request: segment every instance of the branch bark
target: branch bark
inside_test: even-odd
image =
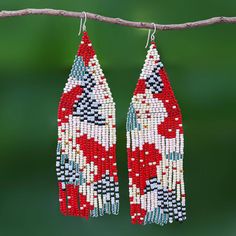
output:
[[[236,17],[232,17],[218,16],[220,17],[215,17],[203,20],[178,24],[155,24],[157,30],[177,30],[193,28],[206,26],[216,24],[236,24]],[[75,18],[84,18],[84,12],[77,12],[61,10],[49,9],[22,9],[24,10],[8,11],[0,11],[0,19],[11,17],[31,15],[42,15],[61,16]],[[119,18],[115,18],[109,17],[104,16],[88,12],[86,12],[87,19],[114,24],[131,27],[147,29],[153,29],[154,27],[153,23],[143,22],[137,22],[125,20]]]

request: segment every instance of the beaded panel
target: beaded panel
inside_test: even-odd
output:
[[[105,214],[118,214],[119,208],[119,193],[115,151],[116,147],[115,105],[109,88],[90,40],[86,31],[84,32],[81,43],[73,64],[72,69],[60,100],[58,111],[58,138],[56,168],[58,180],[60,209],[64,215],[80,216],[85,218],[101,216]]]
[[[131,219],[132,223],[144,224],[151,223],[156,223],[162,225],[167,223],[171,223],[175,220],[180,222],[186,220],[185,198],[185,194],[183,172],[183,152],[184,142],[181,112],[160,58],[154,42],[152,42],[147,54],[144,66],[140,75],[129,109],[127,121],[127,142],[128,160],[129,182],[130,209]]]

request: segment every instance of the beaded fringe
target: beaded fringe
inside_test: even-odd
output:
[[[60,210],[64,215],[78,216],[86,218],[101,216],[105,214],[118,214],[119,208],[119,192],[115,150],[116,146],[115,107],[112,96],[90,40],[85,31],[70,74],[60,101],[58,111],[58,142],[57,149],[56,170],[58,179]]]
[[[144,66],[137,84],[128,113],[127,124],[127,142],[128,160],[129,182],[130,210],[131,220],[133,224],[143,224],[154,223],[162,225],[173,222],[175,220],[181,222],[186,219],[185,198],[185,193],[183,173],[183,154],[184,142],[181,111],[176,100],[166,73],[157,51],[155,43],[152,42],[147,54]]]

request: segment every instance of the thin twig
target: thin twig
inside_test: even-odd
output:
[[[178,24],[156,24],[156,29],[161,30],[176,30],[187,29],[191,28],[200,27],[216,24],[236,24],[236,17],[230,17],[218,16],[220,17],[215,17],[203,20]],[[22,9],[24,10],[8,11],[0,11],[0,18],[15,17],[15,16],[38,15],[45,15],[60,16],[76,18],[84,18],[84,12],[77,12],[61,10],[49,9]],[[103,22],[125,26],[138,28],[151,29],[154,27],[153,23],[143,22],[137,22],[125,20],[117,18],[108,17],[92,13],[86,12],[87,18],[98,21]]]

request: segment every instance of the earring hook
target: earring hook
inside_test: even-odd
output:
[[[83,31],[86,31],[86,24],[87,18],[87,14],[84,10],[83,14],[84,12],[84,20],[83,27]]]
[[[154,27],[154,30],[151,36],[151,41],[154,41],[155,39],[156,28],[156,24],[154,23],[152,23]]]
[[[85,11],[81,12],[85,15],[83,16],[85,17],[82,17],[81,16],[80,22],[80,26],[78,35],[80,36],[80,35],[82,31],[86,31],[86,27],[87,15]],[[84,18],[84,20],[83,22],[83,18]]]
[[[151,33],[151,29],[149,29],[148,34],[148,36],[145,48],[147,48],[149,44],[150,38],[150,33],[151,35],[151,41],[154,41],[155,39],[156,28],[156,24],[154,23],[152,23],[154,28],[154,30],[152,34]]]

